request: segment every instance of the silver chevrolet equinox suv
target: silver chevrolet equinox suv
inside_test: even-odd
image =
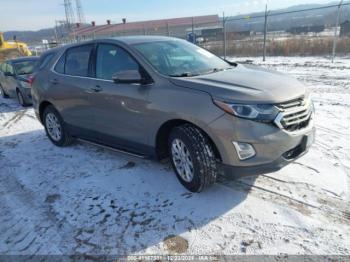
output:
[[[62,47],[50,52],[55,54],[54,58],[34,76],[32,91],[33,105],[38,118],[44,126],[49,139],[57,146],[67,146],[75,138],[138,156],[165,159],[169,157],[178,178],[182,185],[192,192],[199,192],[213,184],[221,173],[238,176],[245,175],[256,175],[276,171],[298,158],[307,152],[314,139],[313,112],[313,105],[306,87],[292,77],[256,66],[228,62],[197,46],[180,39],[150,36],[135,36],[91,41]]]

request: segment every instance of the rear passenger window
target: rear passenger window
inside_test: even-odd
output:
[[[94,45],[83,45],[85,46],[81,46],[68,49],[66,53],[65,70],[64,69],[65,74],[75,76],[88,76],[89,74],[89,62],[91,53],[93,46]]]
[[[121,71],[132,70],[139,70],[139,66],[137,62],[123,49],[117,46],[109,44],[100,44],[97,51],[96,68],[96,77],[102,79],[112,80],[112,76],[116,73]]]

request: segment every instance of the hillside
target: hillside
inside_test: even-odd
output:
[[[331,8],[300,12],[281,15],[275,15],[276,13],[287,12],[312,8],[325,7],[323,6],[337,4],[337,2],[333,2],[325,5],[319,4],[309,4],[293,6],[284,9],[274,10],[270,12],[271,16],[269,18],[269,30],[286,30],[292,27],[299,26],[324,25],[329,26],[333,26],[335,22],[336,12],[336,7]],[[47,28],[36,31],[8,31],[4,33],[5,39],[12,39],[15,35],[18,40],[33,44],[41,43],[42,39],[46,39],[51,40],[55,39],[55,28]],[[232,21],[227,24],[227,31],[243,31],[247,30],[258,31],[262,31],[264,24],[264,18],[255,18],[253,19],[246,19],[238,21]],[[256,13],[245,14],[228,17],[230,19],[235,19],[258,16],[264,16],[264,12],[254,12]],[[341,16],[341,22],[350,19],[350,6],[343,6]],[[63,37],[67,35],[67,30],[61,26],[57,31],[57,33],[59,38]]]
[[[42,42],[42,39],[53,40],[55,39],[55,29],[53,28],[45,28],[47,29],[43,29],[36,31],[10,31],[4,32],[4,35],[5,39],[12,40],[16,35],[17,40],[26,42],[30,44],[37,44]],[[63,37],[67,35],[67,31],[66,29],[65,31],[63,27],[58,30],[58,37]]]
[[[325,25],[326,27],[330,27],[334,26],[337,11],[336,7],[315,10],[298,12],[294,13],[289,13],[281,15],[276,15],[279,13],[290,12],[314,8],[321,8],[330,5],[338,4],[333,2],[325,5],[319,4],[309,4],[293,6],[285,9],[274,10],[269,12],[268,27],[270,31],[287,30],[292,27],[303,26]],[[253,13],[229,17],[228,20],[233,20],[228,23],[227,30],[230,31],[243,31],[247,30],[256,31],[262,31],[264,27],[264,12]],[[343,6],[340,19],[340,22],[350,19],[350,6]],[[238,21],[233,21],[236,19],[251,17],[255,17],[258,16],[263,16],[259,18],[246,19]]]

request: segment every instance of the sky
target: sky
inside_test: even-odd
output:
[[[222,15],[223,11],[228,16],[247,13],[264,10],[267,1],[270,10],[288,7],[294,5],[313,3],[328,3],[332,0],[122,0],[81,0],[87,22],[96,21],[96,24],[105,24],[107,19],[119,24],[124,16],[129,22],[136,21],[191,16],[215,14]],[[54,26],[56,20],[61,20],[65,18],[63,0],[0,0],[0,31],[19,30],[37,30]],[[75,0],[71,0],[74,8],[75,6]]]

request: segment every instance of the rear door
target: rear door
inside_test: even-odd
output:
[[[92,88],[96,87],[96,92],[91,94],[91,99],[92,107],[94,111],[95,121],[94,129],[101,134],[101,140],[110,144],[118,146],[127,149],[145,149],[141,147],[147,144],[147,131],[145,128],[151,116],[150,112],[148,96],[151,87],[139,84],[118,84],[112,81],[112,76],[119,71],[132,70],[140,70],[140,66],[136,60],[124,49],[115,44],[103,43],[99,43],[96,49],[95,68],[96,76],[96,80],[94,80]]]
[[[55,71],[49,75],[50,89],[50,95],[55,106],[59,111],[64,120],[69,126],[73,133],[91,129],[93,125],[93,118],[91,115],[91,106],[89,98],[89,87],[91,86],[90,69],[90,61],[94,45],[95,44],[88,44],[70,48],[64,53],[56,64],[53,71]]]

